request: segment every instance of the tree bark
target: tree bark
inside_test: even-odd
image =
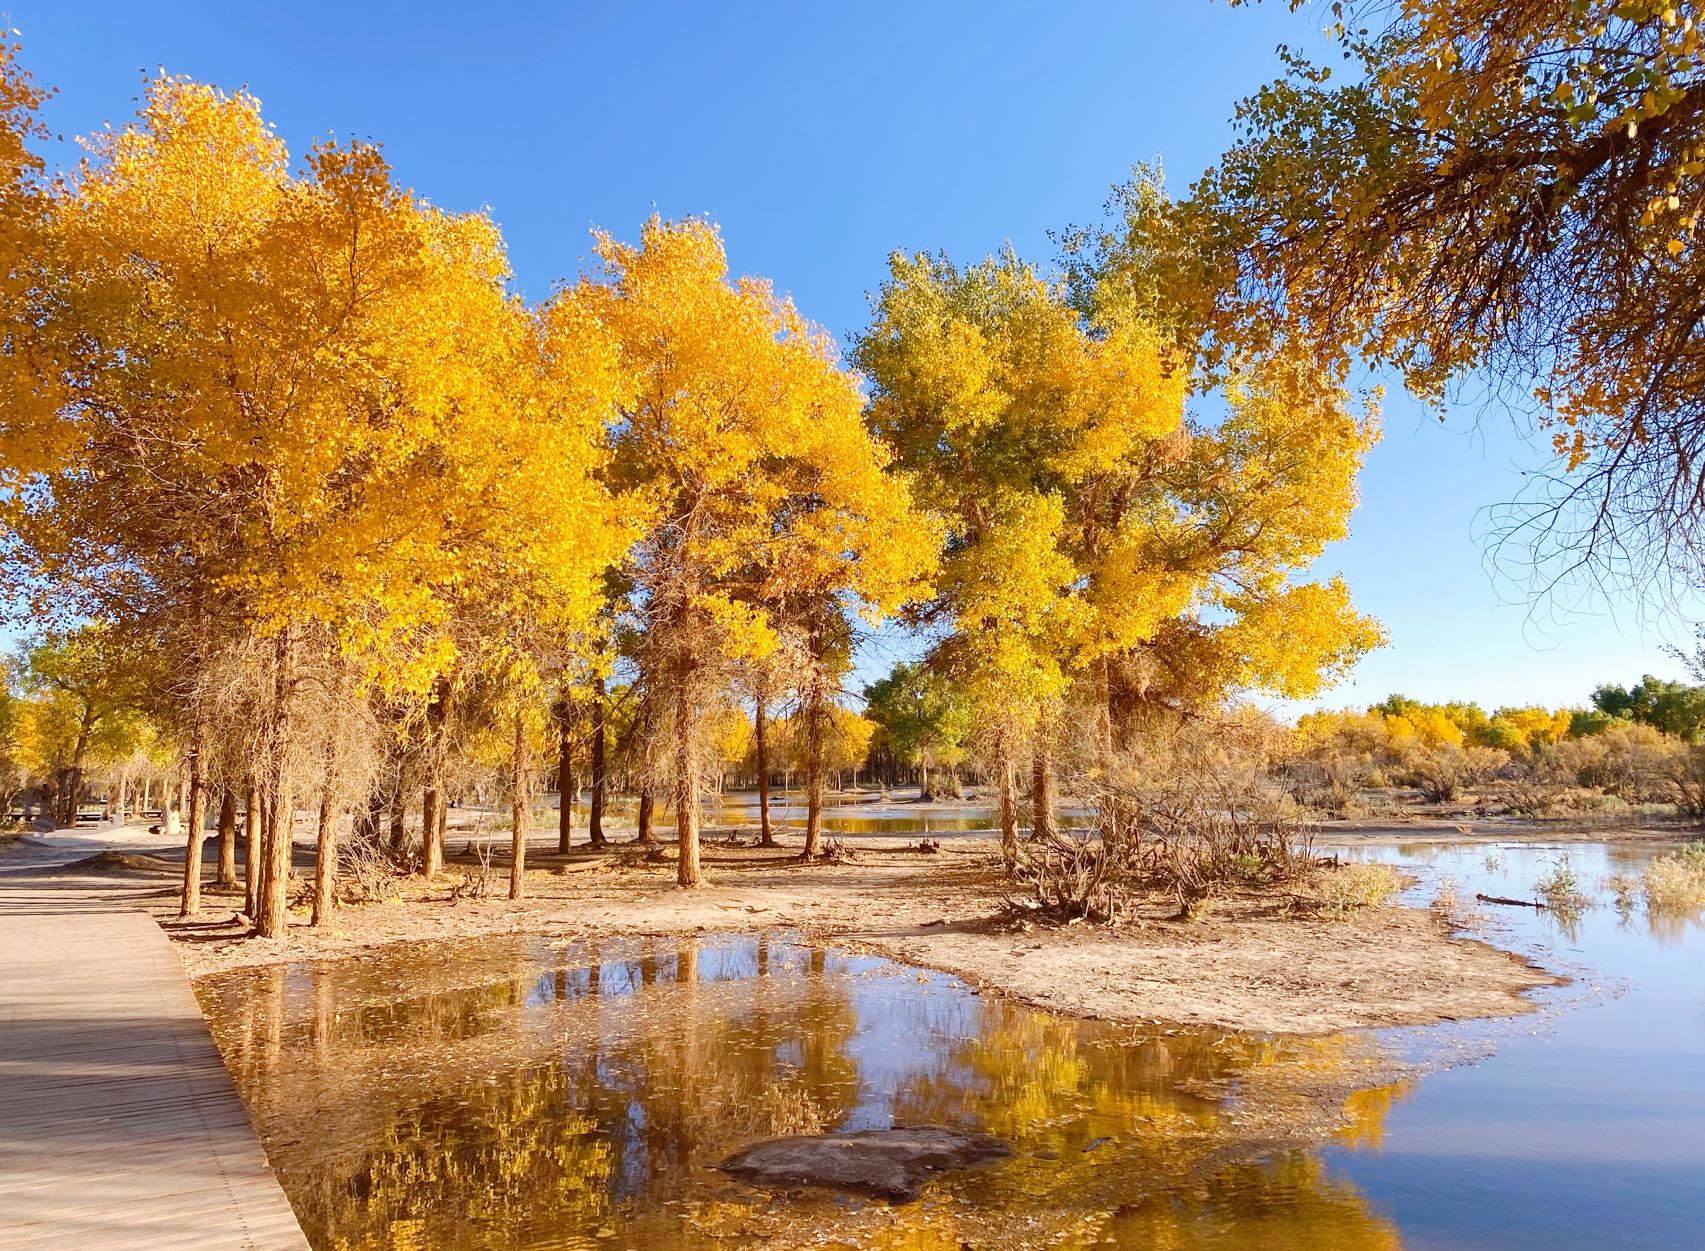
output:
[[[406,845],[406,790],[405,781],[400,772],[389,798],[389,845],[393,851],[400,853]]]
[[[768,780],[767,725],[767,682],[760,678],[755,693],[755,708],[754,727],[760,824],[760,846],[768,848],[777,846],[770,820]]]
[[[514,733],[512,767],[512,848],[509,891],[509,899],[520,899],[523,895],[526,843],[528,820],[525,726],[522,713],[518,707],[514,717]],[[561,838],[566,842],[566,829],[562,829]],[[564,805],[566,811],[567,797],[565,792]]]
[[[1052,840],[1058,832],[1052,763],[1052,728],[1050,720],[1045,716],[1039,720],[1035,730],[1032,766],[1033,838]]]
[[[558,706],[559,739],[558,744],[558,786],[560,798],[558,826],[558,854],[567,855],[571,849],[573,791],[572,786],[572,764],[571,703],[565,696]]]
[[[645,844],[653,844],[657,841],[653,831],[653,825],[655,813],[655,797],[650,782],[642,785],[638,803],[636,843]]]
[[[806,712],[807,724],[807,758],[806,762],[807,808],[807,823],[803,857],[809,859],[821,854],[822,813],[825,780],[824,741],[824,725],[826,713],[821,683],[813,680]]]
[[[251,777],[247,790],[244,824],[245,852],[245,902],[244,913],[253,923],[258,915],[258,891],[260,858],[264,840],[262,825],[259,789]]]
[[[293,682],[293,646],[288,630],[279,635],[275,656],[273,702],[270,731],[267,787],[268,801],[265,847],[261,867],[256,934],[260,937],[284,937],[287,931],[288,881],[291,861],[293,816],[286,793],[285,759],[289,738],[289,708]]]
[[[589,818],[589,837],[593,847],[604,847],[608,843],[603,828],[607,786],[605,685],[602,677],[594,678],[591,714],[591,792]]]
[[[337,832],[337,815],[333,808],[331,787],[329,783],[322,788],[317,818],[317,829],[315,871],[315,890],[310,925],[317,927],[328,919],[335,905],[335,890],[338,861]]]
[[[437,833],[440,827],[440,812],[444,803],[442,791],[428,782],[423,791],[422,802],[422,843],[419,855],[418,868],[420,873],[428,878],[435,877],[442,868],[441,854],[442,850]]]
[[[1011,748],[1012,743],[1010,728],[1001,732],[999,761],[1001,814],[1001,846],[1003,863],[1009,871],[1016,867],[1019,848],[1016,775],[1016,765]]]
[[[203,845],[205,833],[205,787],[202,776],[202,752],[204,733],[204,723],[198,698],[194,712],[186,782],[188,789],[188,830],[180,918],[192,917],[200,911]]]
[[[62,809],[62,826],[75,828],[79,809],[84,763],[93,726],[91,718],[86,714],[79,728],[79,734],[74,747],[72,762],[66,778],[66,792]]]
[[[692,713],[690,685],[692,666],[690,661],[684,659],[677,674],[675,731],[676,737],[676,820],[679,850],[677,880],[679,885],[686,887],[697,886],[701,880],[697,783],[693,746],[694,723]]]
[[[228,785],[221,788],[218,821],[218,867],[216,884],[223,889],[235,888],[237,884],[235,861],[236,819],[236,803],[234,793]]]
[[[443,869],[443,832],[447,824],[447,816],[443,781],[446,727],[449,713],[450,689],[448,679],[441,677],[436,680],[432,702],[427,709],[428,743],[427,779],[423,799],[423,817],[420,871],[428,879],[435,878]]]

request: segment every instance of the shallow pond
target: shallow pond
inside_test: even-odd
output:
[[[1598,970],[1544,999],[1545,1011],[1510,1021],[1280,1042],[1215,1033],[1131,1029],[1067,1020],[975,994],[956,979],[770,934],[586,943],[507,937],[391,949],[363,959],[233,972],[199,984],[204,1008],[315,1248],[720,1247],[811,1245],[904,1248],[1033,1246],[1211,1248],[1705,1247],[1705,943],[1697,921],[1620,915],[1604,904],[1561,930],[1555,918],[1496,908],[1499,938],[1567,971]],[[771,1133],[940,1122],[983,1128],[1015,1144],[1011,1160],[934,1182],[920,1202],[902,1206],[812,1192],[771,1196],[715,1171],[734,1148]],[[1553,850],[1478,846],[1354,850],[1413,867],[1424,902],[1448,873],[1465,902],[1477,891],[1526,896]],[[1629,868],[1608,848],[1570,849],[1582,879]],[[1419,1058],[1436,1071],[1394,1082],[1393,1057]]]
[[[1492,1059],[1432,1074],[1391,1112],[1378,1150],[1329,1149],[1321,1154],[1330,1171],[1372,1198],[1402,1233],[1400,1245],[1413,1251],[1450,1248],[1705,1248],[1705,923],[1698,911],[1649,913],[1641,906],[1619,909],[1604,881],[1613,874],[1638,874],[1661,847],[1616,845],[1418,845],[1353,850],[1351,854],[1392,861],[1421,878],[1409,901],[1431,903],[1443,885],[1462,909],[1482,914],[1474,927],[1495,941],[1575,979],[1570,985],[1536,995],[1545,1009],[1538,1017],[1401,1033],[1411,1045],[1435,1046],[1443,1035],[1497,1043]],[[1476,894],[1535,899],[1534,885],[1562,862],[1579,881],[1590,906],[1573,916],[1479,903]]]
[[[824,798],[823,828],[829,836],[885,835],[889,836],[940,835],[999,832],[999,820],[995,806],[975,801],[934,804],[918,801],[914,789],[896,790],[889,799],[867,792],[831,793]],[[702,817],[709,828],[757,829],[760,819],[757,792],[729,791],[706,799]],[[782,830],[803,830],[808,820],[804,797],[796,792],[777,791],[770,794],[769,807],[772,827]],[[1093,814],[1084,809],[1064,807],[1057,817],[1063,829],[1093,826]],[[611,806],[612,815],[631,823],[637,810],[635,802],[626,798]],[[673,830],[673,814],[666,809],[659,814],[658,829]],[[576,831],[583,829],[584,799],[577,800]]]
[[[878,802],[826,804],[822,824],[828,836],[865,835],[914,835],[984,833],[998,830],[998,818],[992,807],[970,805],[947,808]],[[731,795],[714,805],[706,806],[705,819],[712,827],[757,827],[760,819],[755,798]],[[805,803],[778,797],[769,804],[772,827],[784,830],[804,830],[808,821]]]

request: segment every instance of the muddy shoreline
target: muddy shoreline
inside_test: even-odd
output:
[[[122,870],[124,877],[152,876],[159,885],[139,898],[172,936],[192,978],[248,966],[337,959],[393,944],[510,933],[576,941],[606,936],[662,936],[716,932],[793,931],[810,938],[954,974],[982,990],[1061,1014],[1133,1024],[1163,1023],[1275,1035],[1322,1035],[1348,1030],[1514,1015],[1533,1010],[1527,991],[1560,983],[1558,978],[1493,945],[1456,933],[1446,916],[1392,903],[1338,921],[1297,917],[1276,898],[1242,894],[1219,902],[1207,920],[1174,921],[1169,902],[1159,900],[1125,925],[1009,928],[994,922],[1006,891],[993,839],[963,836],[943,840],[939,854],[911,852],[908,838],[863,837],[850,860],[804,865],[792,849],[766,850],[706,840],[707,883],[692,892],[676,888],[669,853],[618,847],[612,852],[535,857],[524,900],[448,898],[468,867],[453,864],[441,882],[402,879],[394,900],[339,907],[331,923],[314,931],[294,909],[290,938],[280,941],[243,939],[239,897],[210,888],[201,918],[177,920],[174,867]],[[1415,834],[1367,831],[1354,842],[1415,841]]]

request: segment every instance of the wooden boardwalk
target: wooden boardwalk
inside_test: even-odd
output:
[[[61,1251],[132,1248],[168,1251],[214,1248],[254,1251],[307,1251],[308,1245],[233,1085],[170,942],[152,919],[84,883],[0,873],[0,1249],[51,1248]]]

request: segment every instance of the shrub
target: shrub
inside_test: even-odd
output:
[[[1312,860],[1312,827],[1304,822],[1296,805],[1267,782],[1269,728],[1252,719],[1159,719],[1132,735],[1129,745],[1109,761],[1095,754],[1096,769],[1085,773],[1077,790],[1099,814],[1096,830],[1063,830],[1051,837],[1032,840],[1014,873],[1018,888],[1012,906],[1056,919],[1116,920],[1141,896],[1170,895],[1180,917],[1200,917],[1218,896],[1301,877]]]
[[[1320,912],[1327,917],[1341,919],[1367,908],[1379,906],[1402,888],[1402,876],[1394,866],[1377,862],[1352,862],[1317,871],[1310,882],[1310,892],[1320,903]]]
[[[1443,802],[1456,800],[1464,789],[1480,786],[1493,778],[1510,763],[1509,753],[1497,748],[1474,746],[1466,748],[1446,744],[1417,754],[1411,760],[1409,773],[1411,781],[1430,801]]]
[[[1688,909],[1705,904],[1705,841],[1696,841],[1671,854],[1654,859],[1643,873],[1640,884],[1649,908],[1668,910]]]
[[[1534,883],[1534,890],[1543,897],[1547,906],[1554,911],[1565,914],[1580,912],[1590,904],[1590,900],[1582,889],[1579,878],[1573,868],[1569,857],[1565,852],[1555,860],[1547,874]]]

